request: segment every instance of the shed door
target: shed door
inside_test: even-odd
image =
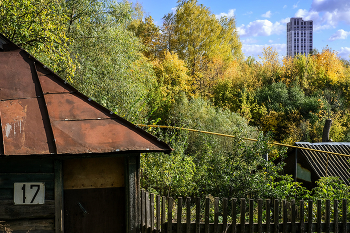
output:
[[[63,168],[64,198],[64,228],[66,233],[105,233],[126,232],[126,215],[124,175],[124,162],[123,158],[90,158],[88,159],[74,159],[64,161]]]

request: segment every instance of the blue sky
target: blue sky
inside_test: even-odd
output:
[[[313,20],[314,24],[314,47],[320,51],[328,45],[332,49],[338,52],[339,56],[350,61],[350,0],[282,0],[278,1],[266,0],[218,0],[214,1],[206,0],[198,0],[198,3],[203,5],[209,8],[211,12],[219,17],[221,15],[234,16],[236,20],[236,24],[243,47],[243,52],[246,57],[253,56],[258,59],[264,47],[271,46],[276,49],[281,56],[286,56],[286,25],[290,17],[303,17],[304,20]],[[137,0],[143,7],[145,12],[153,18],[158,26],[162,26],[162,17],[166,14],[174,10],[177,4],[177,0]],[[131,1],[136,3],[136,0]]]

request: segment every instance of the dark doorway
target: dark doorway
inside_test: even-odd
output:
[[[64,161],[63,166],[64,204],[64,228],[66,233],[107,233],[126,232],[126,192],[124,182],[124,159],[119,157],[111,157],[107,158],[95,158],[71,159]]]
[[[65,210],[64,215],[64,228],[66,233],[108,233],[125,232],[126,228],[125,227],[125,187],[120,187],[118,188],[105,188],[83,189],[74,189],[64,190],[64,206]]]

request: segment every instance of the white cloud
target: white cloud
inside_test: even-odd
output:
[[[344,59],[349,60],[350,60],[350,47],[341,47],[341,48],[338,52],[338,56],[339,56]]]
[[[267,42],[272,43],[273,43],[273,40],[270,40]]]
[[[226,17],[230,18],[234,16],[234,13],[236,9],[231,9],[227,12],[229,13],[221,13],[218,15],[216,15],[217,18]]]
[[[280,19],[280,23],[284,24],[288,24],[286,23],[290,22],[290,18],[289,17],[281,20]]]
[[[266,18],[270,18],[271,16],[271,11],[267,11],[266,13],[261,15],[262,17]]]
[[[346,39],[348,35],[349,36],[350,35],[350,31],[348,32],[342,29],[339,30],[330,37],[329,40],[332,41],[342,39]]]
[[[350,6],[350,4],[348,0],[313,0],[311,7],[313,9],[317,11],[332,12],[337,10],[341,11],[342,10],[349,10]]]
[[[272,23],[271,21],[267,20],[257,20],[252,22],[250,22],[246,27],[243,23],[240,27],[237,27],[238,33],[239,35],[244,36],[269,36],[273,34],[279,34],[285,31],[285,26],[283,25],[279,22]]]
[[[293,5],[293,9],[297,8],[300,1],[297,2],[297,3]]]
[[[284,4],[283,9],[287,8],[287,5],[285,5]]]
[[[300,9],[296,12],[295,17],[301,17],[305,20],[309,20],[318,21],[320,18],[319,13],[315,11],[308,11],[304,9]]]
[[[306,20],[314,20],[314,30],[320,30],[324,29],[335,28],[340,22],[344,22],[350,25],[350,4],[349,0],[313,0],[310,10],[299,9],[295,15],[297,17],[302,17]]]
[[[325,17],[320,16],[319,12],[311,10],[309,11],[305,9],[300,9],[296,12],[295,17],[302,17],[304,21],[305,20],[312,20],[314,25],[314,31],[331,28],[333,26],[329,23],[327,23]]]
[[[171,11],[174,13],[176,13],[177,9],[177,7],[173,7],[172,9],[171,7]]]
[[[249,38],[241,40],[242,43],[245,44],[251,44],[256,43],[259,41],[257,40],[252,38]]]
[[[243,44],[242,46],[242,50],[244,54],[246,57],[251,56],[256,57],[254,58],[258,59],[258,56],[262,56],[263,49],[269,47],[269,46],[276,50],[279,54],[281,59],[286,53],[286,44],[274,44],[266,45],[268,44],[262,45],[251,45]]]
[[[249,11],[244,14],[242,15],[250,15],[254,12],[251,11]]]

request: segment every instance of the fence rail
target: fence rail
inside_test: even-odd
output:
[[[317,200],[315,204],[312,200],[306,201],[302,200],[297,203],[293,200],[289,202],[284,200],[264,200],[260,199],[256,201],[243,199],[237,200],[235,197],[230,200],[226,197],[221,199],[212,197],[208,197],[203,200],[199,198],[182,198],[180,197],[175,200],[170,197],[160,197],[142,190],[141,193],[141,231],[144,233],[150,232],[155,233],[212,233],[266,232],[350,232],[350,222],[347,221],[347,199],[339,201],[335,200],[331,203],[330,199],[325,201]]]

